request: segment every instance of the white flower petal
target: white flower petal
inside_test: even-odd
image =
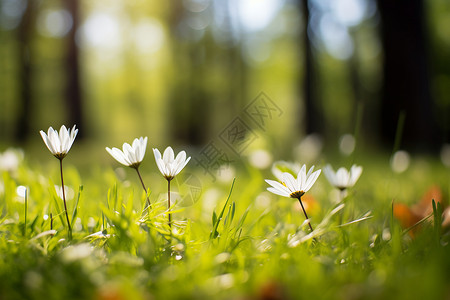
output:
[[[186,158],[186,153],[185,151],[181,151],[176,157],[174,163],[175,161],[175,165],[178,169],[178,166],[182,165],[185,162]]]
[[[161,158],[161,154],[158,149],[154,148],[153,149],[154,155],[156,160],[160,160]]]
[[[56,131],[52,129],[50,132],[50,129],[48,135],[49,141],[52,145],[54,150],[55,150],[55,153],[52,154],[55,154],[62,153],[61,148],[61,142],[58,135],[57,131]]]
[[[147,142],[148,138],[147,137],[143,138],[141,136],[140,141],[140,156],[138,157],[139,161],[142,161],[144,157],[146,150]]]
[[[358,180],[362,173],[363,169],[361,166],[352,165],[350,172],[350,178],[349,183],[351,186],[355,185],[356,181]]]
[[[70,140],[69,133],[67,129],[64,125],[62,125],[59,132],[59,138],[61,142],[61,152],[64,152],[68,149]]]
[[[40,133],[43,140],[50,152],[53,154],[55,153],[55,149],[54,151],[52,144],[49,141],[47,134],[43,131],[41,129]]]
[[[166,165],[171,164],[174,160],[174,152],[173,150],[170,146],[166,148],[163,154],[163,160]]]
[[[188,158],[181,162],[181,163],[175,171],[175,175],[176,175],[186,166],[189,161],[190,161],[191,157],[188,157]]]
[[[303,165],[299,172],[298,171],[297,180],[297,186],[300,188],[298,189],[302,189],[305,183],[306,179],[306,165]]]
[[[132,145],[132,147],[134,151],[134,161],[138,161],[141,155],[140,150],[140,140],[136,138],[133,142]]]
[[[266,189],[272,193],[282,196],[286,197],[290,197],[290,193],[284,190],[280,190],[272,187],[270,187]]]
[[[325,176],[328,180],[331,185],[335,186],[335,182],[336,182],[335,178],[335,174],[334,171],[330,165],[326,165],[323,170],[325,175]]]
[[[292,174],[286,172],[282,174],[283,181],[290,192],[291,193],[295,192],[299,190],[299,188],[297,184],[297,179],[296,181]]]
[[[321,170],[317,170],[317,171],[311,174],[308,178],[305,184],[303,191],[306,192],[311,188],[317,179],[321,172]]]
[[[289,189],[285,186],[283,185],[279,182],[272,180],[270,180],[266,179],[265,181],[274,188],[281,191],[281,190],[284,191],[289,195],[291,193]]]
[[[135,154],[135,150],[132,146],[127,143],[124,143],[123,146],[123,152],[128,162],[129,160],[130,165],[137,163],[137,160]]]
[[[306,173],[306,177],[309,177],[312,173],[314,169],[314,164],[309,170],[307,174]]]
[[[115,159],[120,163],[128,166],[128,162],[125,159],[123,153],[120,149],[116,148],[109,149],[111,148],[106,147],[107,152]]]

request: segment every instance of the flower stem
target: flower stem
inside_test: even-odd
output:
[[[27,215],[28,203],[27,196],[28,192],[26,188],[25,190],[25,195],[24,202],[25,200],[24,215],[24,227],[23,234],[26,238],[27,222]]]
[[[171,180],[168,180],[168,216],[169,224],[168,222],[170,229],[171,227],[171,221],[170,206],[170,184]]]
[[[62,188],[63,200],[65,211],[68,228],[69,241],[70,240],[72,239],[72,231],[69,219],[68,213],[65,196],[65,189],[63,177],[63,171],[62,158],[60,158],[60,168],[61,180]]]
[[[301,200],[301,197],[298,197],[298,199],[300,203],[304,214],[306,219],[309,220],[309,218],[307,214],[305,209]],[[313,229],[310,223],[311,222],[308,222],[309,228],[310,228],[312,233]]]
[[[143,188],[147,196],[147,207],[145,208],[151,208],[151,203],[149,198],[147,194],[148,193],[147,188],[146,188],[140,173],[138,169],[138,167],[135,168],[135,169],[138,175]]]

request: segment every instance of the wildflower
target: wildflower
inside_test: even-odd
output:
[[[68,130],[64,125],[62,125],[59,132],[50,127],[47,134],[41,130],[40,133],[43,140],[47,147],[54,156],[60,160],[60,164],[61,186],[65,187],[64,186],[63,174],[63,170],[62,159],[66,156],[72,145],[74,141],[78,131],[75,124],[73,128]],[[72,230],[69,218],[67,209],[65,193],[64,187],[62,190],[63,200],[68,229],[69,240],[72,238]]]
[[[356,182],[359,178],[361,174],[363,169],[361,166],[353,165],[349,171],[345,168],[341,167],[335,173],[333,169],[330,165],[326,165],[324,169],[324,173],[331,185],[342,191],[354,186]]]
[[[168,182],[168,208],[170,211],[170,182],[187,164],[190,161],[191,157],[186,158],[186,152],[182,151],[175,157],[173,149],[169,145],[165,150],[162,157],[159,150],[155,148],[153,150],[155,158],[156,163],[160,171],[164,177]],[[169,213],[169,226],[171,226],[171,216]]]
[[[72,129],[68,129],[63,125],[62,125],[59,132],[50,127],[47,134],[41,130],[40,133],[47,147],[52,154],[57,158],[61,160],[66,156],[72,145],[74,141],[78,131],[75,124]]]
[[[135,138],[132,144],[124,143],[121,150],[115,147],[112,148],[106,147],[107,152],[120,163],[131,168],[135,169],[137,173],[145,193],[147,193],[147,188],[146,188],[141,175],[139,171],[139,167],[145,155],[148,137],[141,137],[139,138]],[[147,197],[147,208],[151,205],[149,197]]]
[[[187,164],[190,161],[191,157],[186,158],[186,151],[181,151],[175,158],[173,149],[169,145],[165,150],[162,157],[158,149],[154,148],[153,150],[155,157],[156,163],[160,171],[165,178],[169,181],[173,179]]]
[[[296,198],[298,199],[301,205],[304,214],[307,220],[309,219],[302,203],[301,198],[313,185],[317,179],[320,174],[321,170],[314,171],[314,167],[313,165],[306,174],[306,167],[304,164],[298,173],[296,180],[292,174],[286,172],[282,174],[281,183],[276,181],[270,180],[264,180],[272,186],[266,189],[275,194],[280,195],[285,197]],[[310,223],[308,223],[312,232],[313,229]]]
[[[306,167],[304,164],[299,172],[296,180],[294,176],[286,172],[282,174],[282,184],[276,181],[270,180],[264,180],[273,187],[266,188],[267,190],[273,193],[286,197],[294,198],[298,198],[304,195],[313,185],[317,179],[320,174],[321,170],[314,171],[314,165],[306,174]]]
[[[114,147],[112,148],[106,147],[107,152],[120,163],[126,166],[137,169],[144,157],[146,150],[147,142],[147,138],[140,137],[139,139],[137,138],[133,141],[132,145],[125,143],[123,145],[123,150]]]

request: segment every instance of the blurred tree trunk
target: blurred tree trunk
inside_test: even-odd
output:
[[[19,142],[23,142],[29,135],[31,126],[31,107],[32,97],[31,84],[32,78],[31,55],[31,42],[33,34],[34,10],[32,3],[32,1],[28,1],[27,5],[20,24],[18,28],[18,43],[19,47],[18,52],[19,79],[20,89],[20,100],[16,128],[15,137]]]
[[[311,37],[308,33],[310,26],[314,26],[311,21],[311,8],[312,2],[309,0],[298,0],[303,22],[304,31],[300,39],[302,42],[302,46],[304,73],[303,82],[301,86],[305,105],[305,114],[304,112],[306,134],[317,133],[323,133],[323,118],[320,109],[319,98],[317,93],[318,81],[316,65],[315,63],[313,46],[311,41]]]
[[[208,134],[209,124],[210,119],[209,115],[210,109],[210,95],[205,86],[206,78],[207,78],[210,65],[208,61],[210,42],[205,36],[204,38],[197,42],[198,43],[189,42],[187,70],[189,75],[185,86],[187,93],[189,108],[187,111],[178,111],[182,114],[187,114],[188,123],[187,130],[187,134],[185,140],[186,143],[192,145],[205,145]]]
[[[175,68],[180,71],[174,74],[173,87],[168,112],[170,121],[169,126],[171,134],[181,143],[193,145],[205,145],[208,134],[210,115],[210,95],[204,85],[206,81],[209,66],[207,62],[209,51],[209,47],[211,42],[206,36],[197,41],[189,35],[196,34],[193,29],[184,24],[185,15],[185,11],[181,1],[172,3],[170,14],[169,22],[172,38],[171,42],[172,56],[175,61]]]
[[[392,145],[395,139],[399,116],[404,112],[405,116],[404,129],[401,136],[403,145],[411,150],[433,149],[439,145],[437,128],[433,118],[432,109],[433,108],[428,67],[427,39],[426,38],[424,5],[422,0],[377,0],[381,21],[381,39],[384,51],[384,62],[381,115],[381,137],[387,145]]]
[[[67,52],[65,60],[67,81],[66,92],[66,98],[69,115],[68,126],[72,126],[76,124],[79,129],[79,133],[77,137],[81,138],[84,134],[83,109],[80,79],[79,56],[79,52],[76,43],[75,35],[79,24],[79,4],[78,0],[69,0],[65,2],[67,10],[70,12],[73,20],[73,24],[71,29],[68,34],[67,39],[68,43],[67,48]]]

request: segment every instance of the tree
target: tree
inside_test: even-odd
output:
[[[382,103],[381,108],[381,137],[387,145],[392,145],[395,139],[400,117],[404,113],[405,119],[402,135],[402,144],[410,150],[420,150],[436,148],[439,144],[437,127],[432,113],[433,103],[430,88],[429,68],[427,46],[426,25],[423,0],[377,0],[381,21],[381,40],[384,52],[383,71]]]
[[[19,26],[18,29],[18,43],[19,47],[18,52],[19,79],[20,89],[20,107],[18,111],[15,138],[19,141],[23,142],[29,134],[30,129],[31,113],[32,91],[31,92],[32,72],[31,62],[32,54],[31,43],[33,32],[33,23],[35,19],[34,9],[32,1],[28,1]]]
[[[312,2],[308,0],[299,0],[298,6],[299,5],[302,16],[304,30],[300,39],[302,47],[304,70],[303,81],[301,85],[305,106],[305,129],[307,134],[316,133],[322,133],[323,129],[323,117],[320,111],[319,99],[317,91],[318,77],[313,48],[309,28],[314,25],[311,21],[311,16]]]
[[[80,78],[79,57],[79,53],[75,37],[79,22],[79,0],[69,0],[65,2],[72,17],[73,23],[72,27],[68,34],[67,41],[68,43],[65,61],[67,81],[66,94],[67,107],[69,112],[69,126],[76,124],[79,129],[79,136],[82,137],[84,132],[83,111]]]

